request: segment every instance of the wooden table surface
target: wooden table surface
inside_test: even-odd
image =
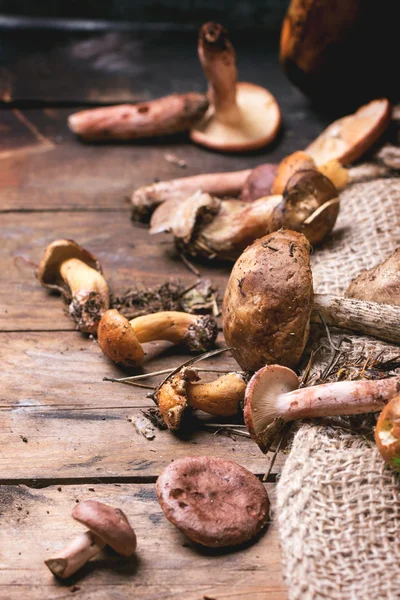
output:
[[[49,104],[34,108],[4,105],[0,112],[0,196],[2,241],[0,248],[0,340],[1,365],[0,434],[0,596],[1,600],[68,598],[132,598],[188,600],[224,599],[283,600],[287,594],[282,579],[278,534],[272,511],[272,524],[257,543],[233,552],[198,549],[165,519],[155,497],[155,481],[161,470],[175,457],[211,454],[236,461],[261,477],[268,469],[270,456],[264,456],[252,441],[244,437],[227,437],[202,430],[180,437],[159,430],[151,441],[137,433],[130,419],[152,404],[144,390],[102,381],[104,376],[120,376],[124,373],[103,356],[95,340],[76,331],[60,298],[39,287],[30,261],[37,264],[47,244],[58,237],[72,238],[98,256],[114,293],[138,284],[149,286],[178,278],[189,286],[196,278],[183,264],[167,235],[152,240],[144,227],[131,223],[129,200],[133,188],[148,182],[203,172],[246,168],[268,161],[275,162],[289,152],[305,146],[323,128],[302,96],[284,80],[274,57],[269,73],[258,66],[259,82],[266,84],[270,76],[284,112],[284,129],[275,147],[250,156],[224,156],[193,146],[184,135],[163,141],[90,146],[77,141],[66,126],[67,115],[75,110]],[[92,497],[124,509],[138,535],[137,555],[124,560],[105,552],[65,583],[55,579],[44,565],[44,559],[63,547],[82,527],[69,516],[76,502]],[[149,344],[144,372],[175,366],[188,358],[178,350],[155,343]],[[213,265],[196,263],[203,277],[209,277],[222,295],[229,272],[228,265]],[[273,503],[275,482],[284,458],[279,457],[266,484]],[[186,170],[164,160],[168,151],[186,160]],[[234,367],[234,360],[223,354],[208,364]]]

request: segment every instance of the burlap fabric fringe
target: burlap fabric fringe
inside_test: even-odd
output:
[[[384,465],[372,442],[359,432],[332,424],[310,423],[301,425],[296,434],[277,487],[277,514],[282,546],[284,575],[289,591],[289,600],[379,600],[400,598],[400,492],[399,477]],[[331,240],[313,256],[314,287],[317,292],[343,294],[352,278],[365,268],[370,268],[383,260],[400,245],[400,179],[392,178],[354,185],[341,194],[341,214]],[[366,356],[373,350],[383,350],[382,358],[399,355],[399,348],[371,340],[351,336],[353,350],[362,351]],[[314,369],[322,369],[327,359],[326,351],[314,365]]]

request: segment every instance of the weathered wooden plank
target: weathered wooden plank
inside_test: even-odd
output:
[[[162,468],[175,458],[191,455],[212,455],[235,460],[255,473],[264,474],[268,469],[271,454],[265,457],[250,438],[236,436],[232,439],[220,434],[216,435],[198,427],[191,431],[186,430],[179,437],[168,431],[155,430],[155,439],[149,440],[137,432],[129,419],[140,413],[140,408],[107,408],[97,405],[95,398],[92,407],[84,409],[77,408],[49,407],[39,402],[0,411],[0,433],[1,443],[0,466],[0,480],[10,482],[45,479],[84,480],[92,478],[104,480],[114,480],[119,477],[130,478],[134,481],[157,477]],[[48,393],[50,403],[53,393],[51,388]],[[136,407],[139,402],[133,398],[132,405]],[[129,388],[128,394],[135,398]],[[279,462],[274,471],[279,470]]]
[[[115,292],[120,293],[133,285],[144,284],[153,286],[172,279],[180,279],[189,285],[196,281],[195,276],[186,269],[176,252],[170,237],[157,235],[157,240],[149,236],[146,228],[132,224],[128,213],[109,213],[94,212],[89,214],[75,213],[43,213],[33,214],[13,213],[3,214],[1,218],[3,235],[0,251],[0,271],[4,282],[0,287],[0,330],[45,330],[74,329],[74,324],[65,313],[65,305],[61,299],[41,287],[34,276],[34,268],[20,260],[21,257],[38,263],[46,246],[55,239],[64,237],[73,239],[97,255],[103,266],[105,277]],[[229,265],[213,265],[204,261],[198,264],[202,275],[210,277],[215,285],[223,293],[229,272]]]
[[[35,600],[64,598],[74,592],[74,596],[87,599],[107,599],[145,598],[151,600],[170,598],[177,600],[199,600],[206,598],[218,600],[229,598],[236,600],[248,597],[257,600],[282,600],[287,597],[280,573],[280,552],[276,523],[272,524],[256,543],[233,552],[199,549],[165,519],[157,501],[153,484],[141,485],[133,484],[52,486],[38,491],[24,486],[0,486],[0,512],[2,525],[0,532],[0,595],[2,599],[13,600],[25,597]],[[73,521],[70,515],[76,501],[91,498],[96,499],[121,508],[127,514],[138,538],[137,554],[133,558],[123,559],[105,551],[65,583],[56,580],[42,562],[83,530],[82,526]],[[274,487],[270,483],[267,488],[273,503]]]

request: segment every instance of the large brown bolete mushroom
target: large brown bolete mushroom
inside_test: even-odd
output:
[[[84,332],[96,333],[99,321],[104,312],[109,308],[109,292],[107,284],[103,276],[100,264],[96,257],[72,240],[61,239],[53,242],[47,247],[41,260],[37,273],[37,277],[42,286],[62,293],[69,303],[69,313],[75,321],[78,329]]]
[[[386,462],[397,470],[400,470],[400,395],[396,395],[383,409],[379,416],[375,430],[375,440],[379,451]]]
[[[245,250],[233,267],[226,289],[223,306],[223,327],[225,339],[239,365],[245,370],[255,371],[267,364],[277,363],[294,368],[300,359],[308,338],[310,321],[321,323],[321,316],[326,324],[363,333],[398,343],[400,339],[400,307],[392,306],[327,295],[313,295],[312,277],[310,266],[310,245],[302,234],[288,230],[280,230],[257,240]]]
[[[155,234],[168,231],[172,232],[178,247],[193,256],[197,255],[235,260],[246,247],[256,239],[272,231],[285,227],[302,232],[314,246],[319,243],[333,230],[339,211],[339,202],[337,190],[330,180],[317,171],[308,170],[296,173],[289,181],[283,194],[265,197],[250,203],[232,199],[221,200],[211,195],[198,192],[183,202],[179,201],[169,200],[158,207],[151,218],[150,234]]]
[[[209,84],[208,94],[210,102],[210,106],[206,114],[191,130],[191,139],[197,143],[213,149],[229,152],[240,152],[252,150],[263,147],[272,141],[277,135],[281,120],[280,110],[276,100],[270,92],[260,86],[249,83],[237,83],[236,54],[227,36],[227,31],[219,24],[211,22],[201,26],[199,35],[198,50],[200,61]]]
[[[193,541],[207,547],[226,547],[239,545],[252,539],[266,526],[269,514],[269,501],[267,493],[261,482],[251,472],[231,461],[209,456],[178,458],[165,468],[157,480],[156,489],[158,500],[167,519],[171,522]]]
[[[135,534],[122,510],[110,506],[94,500],[86,500],[76,505],[72,513],[74,519],[86,526],[89,530],[76,538],[53,558],[48,559],[44,562],[54,575],[63,579],[69,577],[95,556],[107,545],[111,547],[119,554],[123,556],[130,556],[135,552],[137,543]]]
[[[205,315],[196,315],[175,311],[163,311],[156,313],[137,317],[129,321],[114,308],[105,312],[98,327],[98,339],[100,347],[106,356],[115,362],[123,365],[132,367],[139,366],[144,361],[144,351],[141,344],[156,340],[164,340],[183,345],[191,352],[204,352],[213,347],[218,331],[217,324],[211,316]]]
[[[195,408],[216,416],[232,416],[238,413],[240,404],[243,400],[246,386],[245,378],[242,374],[234,372],[225,374],[213,381],[197,383],[200,379],[197,371],[193,368],[184,367],[171,377],[167,378],[156,390],[154,397],[164,421],[170,430],[179,430],[184,413],[189,408]]]
[[[400,306],[400,248],[398,248],[384,261],[371,269],[362,271],[350,284],[345,294],[347,297],[367,301]]]
[[[159,136],[181,132],[187,130],[204,115],[208,107],[208,101],[204,94],[188,93],[186,94],[175,94],[151,101],[138,103],[133,105],[128,104],[90,109],[71,114],[67,121],[71,130],[81,138],[87,141],[119,140],[123,141],[141,138]]]
[[[267,448],[268,429],[275,419],[281,419],[285,422],[299,419],[343,415],[352,415],[380,411],[400,390],[400,376],[380,380],[346,381],[329,383],[298,389],[300,382],[297,376],[292,370],[280,365],[269,365],[262,368],[253,375],[246,389],[244,409],[244,416],[247,427],[252,437],[263,451]]]

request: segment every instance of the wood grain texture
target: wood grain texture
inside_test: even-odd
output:
[[[23,486],[0,486],[1,544],[0,597],[9,600],[15,600],[25,597],[32,599],[76,597],[91,600],[138,598],[149,600],[168,598],[176,600],[199,600],[206,598],[221,600],[228,598],[235,600],[250,597],[256,600],[283,600],[287,597],[280,573],[280,553],[276,525],[272,524],[256,543],[233,552],[202,549],[194,545],[178,530],[166,520],[156,499],[154,484],[115,484],[105,485],[88,484],[84,485],[58,485],[36,490]],[[84,529],[70,517],[77,500],[96,499],[120,508],[126,513],[137,535],[138,545],[136,554],[127,560],[106,549],[66,582],[57,581],[42,562]],[[274,487],[267,484],[267,491],[274,502]]]

